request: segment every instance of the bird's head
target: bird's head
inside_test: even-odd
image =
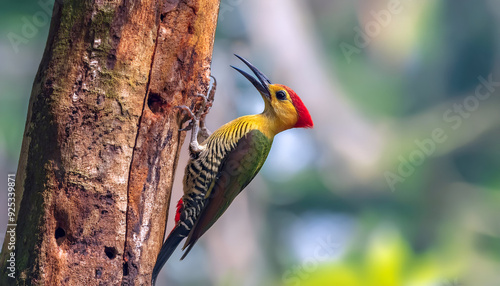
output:
[[[313,121],[307,109],[300,98],[298,96],[292,89],[284,85],[278,84],[272,84],[270,80],[249,62],[245,59],[237,55],[234,55],[245,63],[252,71],[255,74],[256,78],[241,69],[231,66],[235,69],[249,80],[261,94],[265,102],[265,109],[264,114],[273,117],[277,120],[281,130],[293,128],[313,128]]]

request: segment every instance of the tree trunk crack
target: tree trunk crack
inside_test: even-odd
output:
[[[157,49],[159,42],[159,31],[161,26],[160,17],[156,17],[157,26],[156,35],[153,52],[151,57],[149,73],[148,78],[146,85],[146,89],[143,104],[142,112],[138,122],[138,127],[134,145],[132,153],[132,160],[130,161],[129,170],[128,182],[127,189],[127,200],[126,223],[126,227],[124,243],[123,264],[124,265],[123,270],[122,285],[127,285],[126,278],[129,273],[128,268],[129,270],[128,262],[127,245],[130,245],[131,243],[128,238],[129,237],[130,209],[130,184],[133,165],[133,159],[135,154],[138,141],[140,134],[140,128],[143,116],[147,106],[149,92],[150,88],[150,84],[153,71],[153,67],[155,60]]]

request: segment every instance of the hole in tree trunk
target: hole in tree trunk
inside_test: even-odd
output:
[[[112,247],[105,247],[105,252],[106,256],[110,259],[114,259],[116,257],[117,253],[117,252],[116,248]]]
[[[59,245],[59,246],[65,241],[71,237],[71,230],[69,227],[68,218],[68,214],[62,209],[56,209],[54,215],[54,217],[56,221],[56,227],[54,231],[54,237],[56,240],[57,245]]]
[[[58,227],[55,231],[55,238],[58,239],[63,237],[67,234],[66,233],[64,229],[60,227]]]
[[[156,114],[162,112],[164,112],[166,110],[167,104],[161,96],[157,93],[150,92],[148,96],[147,103],[149,108],[152,112]]]
[[[60,245],[64,239],[66,235],[66,231],[63,228],[59,227],[57,228],[56,228],[54,236],[58,245]]]

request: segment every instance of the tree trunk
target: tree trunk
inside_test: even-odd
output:
[[[178,131],[183,119],[174,106],[183,104],[193,107],[197,100],[196,93],[206,93],[209,84],[210,64],[219,4],[219,0],[105,1],[58,0],[55,4],[46,49],[33,85],[15,187],[17,225],[14,229],[13,244],[8,231],[2,250],[0,264],[1,270],[0,285],[147,285],[163,239],[171,189],[178,156],[185,134]],[[11,263],[6,260],[15,254],[15,279],[8,276]],[[10,242],[16,249],[11,251],[8,246]]]

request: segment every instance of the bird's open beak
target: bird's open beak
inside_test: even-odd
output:
[[[256,75],[257,79],[256,79],[252,76],[246,72],[236,67],[232,66],[230,66],[239,72],[249,80],[255,87],[258,91],[268,99],[270,99],[270,92],[268,86],[271,82],[268,78],[249,62],[245,59],[235,54],[236,58],[237,57],[247,65],[253,72]]]

